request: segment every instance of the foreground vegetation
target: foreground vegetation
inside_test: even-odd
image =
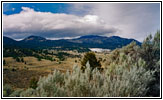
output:
[[[31,81],[31,88],[25,89],[17,89],[13,91],[12,87],[11,87],[6,84],[3,88],[3,96],[19,97],[77,97],[132,97],[143,97],[160,96],[160,32],[158,31],[152,39],[151,35],[147,37],[144,41],[140,47],[134,42],[120,49],[116,49],[109,54],[106,60],[107,65],[103,70],[99,70],[100,64],[98,60],[91,55],[91,57],[87,56],[84,57],[82,63],[82,68],[81,68],[76,65],[73,68],[72,72],[68,71],[65,73],[56,70],[51,74],[47,76],[41,77],[38,82],[34,79],[33,84]],[[85,71],[81,70],[84,65],[84,70]],[[96,64],[92,64],[93,61]],[[96,65],[93,68],[92,65]],[[93,60],[88,60],[91,58]],[[88,59],[87,61],[84,60]]]

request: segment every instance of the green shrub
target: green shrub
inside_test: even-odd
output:
[[[149,87],[148,96],[160,96],[160,83],[159,85],[160,81],[160,31],[157,31],[154,37],[151,36],[153,35],[149,35],[143,42],[140,50],[140,57],[147,62],[146,65],[146,69],[149,70],[155,70],[156,72],[155,71],[154,76],[155,80],[151,81],[148,86]]]
[[[41,61],[41,58],[39,57],[36,59],[39,61]]]
[[[7,91],[4,91],[3,89],[3,97],[8,97]]]
[[[20,62],[20,58],[18,57],[16,57],[16,61],[19,62]]]
[[[10,95],[8,96],[13,97],[20,97],[21,92],[25,91],[22,89],[18,89],[16,90]]]
[[[137,62],[140,57],[139,58],[140,52],[139,54],[140,48],[137,44],[136,46],[136,42],[133,42],[129,44],[128,45],[123,47],[120,49],[116,49],[111,52],[108,57],[108,59],[106,59],[107,66],[108,65],[109,65],[113,62],[117,64],[119,64],[123,62],[123,60],[126,60],[126,56],[124,55],[130,56],[130,58],[134,61],[132,62]]]
[[[147,65],[147,69],[153,70],[156,69],[155,66],[158,60],[159,62],[160,58],[160,33],[158,30],[154,37],[153,39],[152,35],[150,35],[143,41],[140,52],[141,54],[141,56],[147,63],[148,61]]]
[[[49,77],[43,77],[39,80],[37,89],[36,90],[32,90],[33,92],[30,96],[28,91],[27,94],[28,95],[24,94],[27,93],[25,91],[23,96],[29,96],[44,97],[66,97],[64,96],[73,97],[121,97],[125,97],[129,96],[134,97],[145,96],[147,91],[148,91],[147,85],[152,79],[153,81],[153,72],[151,71],[146,71],[144,67],[144,63],[145,62],[141,61],[138,63],[133,63],[129,69],[126,68],[126,65],[127,59],[125,63],[124,61],[121,65],[113,64],[110,65],[114,66],[111,73],[111,69],[105,69],[102,74],[99,70],[95,69],[92,72],[89,63],[86,64],[86,68],[84,74],[77,66],[73,68],[73,72],[71,73],[68,72],[65,74],[58,71],[54,71],[54,73],[50,75],[47,76]],[[129,57],[128,60],[130,59]]]
[[[34,77],[30,80],[30,88],[36,89],[37,88],[37,84],[38,80]]]
[[[20,93],[20,97],[33,97],[34,95],[35,90],[31,88],[28,89]]]
[[[6,60],[3,60],[3,64],[5,67],[6,63]]]
[[[24,60],[25,59],[21,58],[21,62],[24,62]]]
[[[18,69],[13,68],[11,69],[13,72],[17,70]]]
[[[12,87],[8,84],[5,84],[3,87],[3,95],[4,97],[8,97],[13,91]]]
[[[91,52],[87,52],[84,56],[83,60],[81,61],[82,69],[84,70],[86,66],[86,63],[89,61],[91,68],[92,69],[96,68],[100,68],[101,66],[101,65],[100,61],[98,61],[95,55],[95,53]]]

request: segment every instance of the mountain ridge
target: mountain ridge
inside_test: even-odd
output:
[[[121,48],[121,47],[126,45],[134,41],[136,42],[136,44],[140,45],[142,44],[138,41],[134,39],[120,38],[122,37],[117,36],[105,37],[107,36],[90,35],[81,36],[81,37],[73,39],[69,39],[53,40],[49,40],[45,38],[40,36],[36,36],[32,35],[33,36],[29,36],[20,41],[17,41],[8,37],[4,36],[3,38],[4,40],[3,42],[6,47],[6,45],[10,46],[10,45],[19,47],[34,48],[32,47],[39,48],[47,48],[56,47],[60,46],[64,48],[64,47],[71,48],[73,47],[77,48],[81,47],[88,48],[97,48],[110,49],[112,50],[117,48]]]
[[[30,36],[29,36],[25,38],[22,40],[20,41],[29,42],[29,41],[36,42],[42,42],[48,40],[45,38],[40,36],[36,36],[32,35]]]

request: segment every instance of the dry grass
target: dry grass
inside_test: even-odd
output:
[[[3,84],[10,84],[12,87],[17,88],[28,88],[29,86],[29,85],[31,78],[35,77],[36,78],[38,79],[40,76],[44,76],[50,74],[46,72],[35,71],[22,69],[13,69],[15,70],[11,69],[6,69],[6,67],[3,71]]]
[[[66,72],[67,70],[71,70],[74,64],[78,64],[74,61],[79,58],[68,58],[64,61],[60,61],[60,63],[57,61],[51,61],[43,59],[40,61],[36,60],[38,59],[34,57],[23,57],[24,61],[25,62],[16,62],[16,60],[11,57],[5,57],[4,60],[6,61],[6,65],[4,66],[3,67],[3,83],[6,84],[6,83],[11,85],[12,87],[17,88],[28,88],[29,86],[29,82],[33,76],[34,77],[40,78],[38,77],[43,76],[50,74],[48,73],[52,73],[55,69],[60,71],[62,72]],[[26,65],[25,63],[26,61]]]
[[[34,57],[23,57],[24,61],[25,62],[16,62],[16,60],[11,57],[4,57],[6,58],[2,58],[6,61],[6,65],[4,66],[3,67],[3,81],[5,85],[6,83],[10,84],[15,88],[27,88],[29,86],[29,82],[32,77],[36,77],[39,78],[39,76],[43,76],[53,72],[54,69],[58,70],[62,72],[67,72],[65,71],[69,70],[71,71],[73,66],[76,65],[80,66],[78,67],[82,66],[80,65],[82,58],[75,58],[65,57],[67,58],[63,61],[52,61],[43,59],[40,61],[36,60],[38,59]],[[96,53],[97,60],[98,59],[100,58],[105,59],[107,55],[105,54],[100,53]],[[105,64],[105,62],[101,61],[102,66],[106,65]],[[83,56],[84,56],[84,54],[80,54]],[[71,52],[74,54],[76,53]]]
[[[81,62],[75,63],[75,60],[77,60],[80,58],[66,58],[66,60],[64,61],[52,61],[43,59],[40,61],[36,60],[38,59],[34,57],[23,57],[24,61],[25,62],[16,62],[15,59],[14,59],[11,57],[6,57],[4,58],[6,62],[6,66],[3,67],[6,68],[17,68],[21,69],[28,68],[30,70],[41,70],[48,71],[48,72],[55,69],[58,69],[71,70],[71,69],[74,64],[78,64]],[[25,63],[26,61],[26,65]]]

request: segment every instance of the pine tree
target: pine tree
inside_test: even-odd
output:
[[[24,60],[25,59],[21,58],[21,62],[24,62]]]
[[[16,57],[16,61],[19,62],[20,62],[20,58],[18,57]]]
[[[95,53],[91,52],[87,52],[84,56],[83,60],[81,61],[82,69],[84,70],[86,66],[86,62],[87,64],[88,60],[91,67],[91,69],[98,68],[102,67],[101,66],[101,65],[100,61],[98,61],[95,55]]]
[[[3,61],[3,65],[5,66],[6,65],[6,61],[4,59]]]

